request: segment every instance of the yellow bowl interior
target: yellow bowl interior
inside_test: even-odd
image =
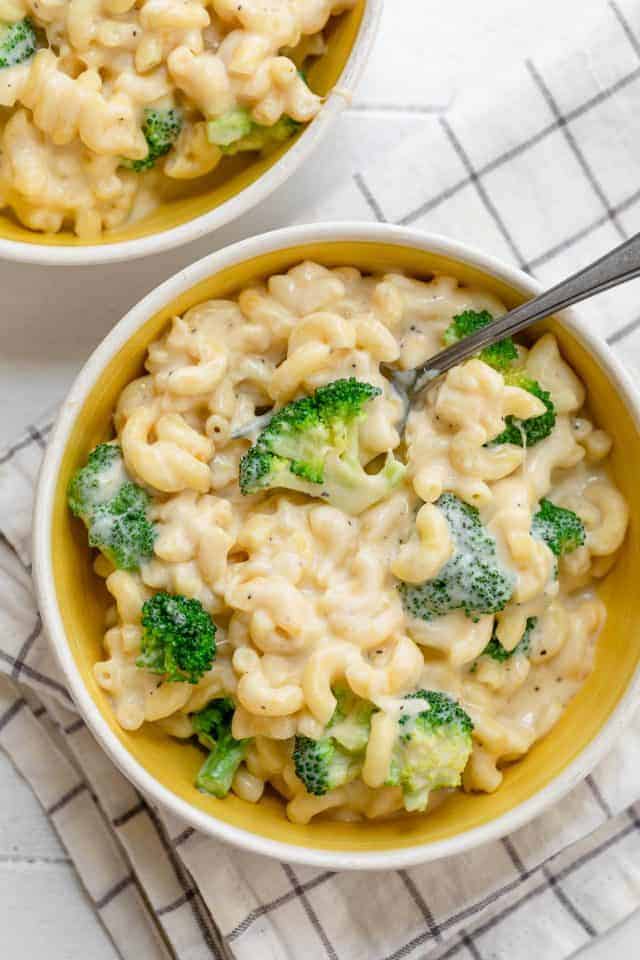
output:
[[[598,590],[608,606],[608,620],[598,645],[596,668],[552,732],[523,759],[507,768],[502,787],[493,795],[455,794],[429,816],[415,815],[398,820],[352,824],[321,821],[304,827],[287,822],[281,801],[269,796],[256,807],[232,796],[222,801],[201,795],[192,784],[203,755],[197,749],[147,727],[131,734],[120,729],[115,721],[107,695],[98,687],[91,666],[102,657],[102,627],[107,595],[102,581],[93,574],[84,529],[66,509],[65,492],[69,479],[95,444],[112,436],[111,414],[121,389],[141,371],[147,345],[159,335],[171,317],[208,298],[228,296],[252,279],[285,270],[306,257],[330,266],[354,265],[367,272],[401,268],[420,278],[436,272],[454,274],[464,283],[482,286],[495,293],[510,307],[522,301],[523,295],[482,271],[438,255],[399,246],[361,242],[336,242],[300,246],[260,256],[203,280],[147,320],[105,368],[77,416],[67,444],[57,482],[52,523],[51,555],[57,596],[67,640],[84,683],[113,733],[133,756],[159,782],[192,805],[229,824],[269,838],[310,848],[347,851],[380,851],[441,840],[479,826],[513,809],[553,780],[595,736],[607,720],[634,674],[640,657],[640,620],[637,603],[629,586],[640,579],[640,540],[636,517],[640,516],[640,490],[635,480],[640,474],[640,444],[634,420],[597,359],[569,332],[552,320],[547,325],[558,337],[564,354],[589,388],[589,404],[597,423],[613,436],[612,471],[631,508],[632,524],[619,561]]]
[[[110,232],[89,243],[66,230],[55,234],[38,233],[21,225],[8,210],[0,215],[0,238],[17,242],[51,246],[94,246],[129,241],[170,230],[213,210],[237,195],[256,181],[276,163],[301,136],[302,132],[265,156],[248,153],[225,159],[212,174],[191,182],[191,187],[185,181],[179,185],[180,195],[175,199],[163,203],[147,216],[136,222]],[[366,0],[360,0],[351,10],[331,19],[325,31],[327,50],[325,54],[313,62],[307,72],[311,89],[323,96],[328,95],[341,76],[355,43],[364,12]]]

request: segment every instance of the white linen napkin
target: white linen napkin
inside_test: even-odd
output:
[[[236,850],[207,838],[147,805],[98,748],[75,711],[44,638],[31,584],[30,533],[33,487],[51,422],[33,424],[0,458],[0,668],[9,679],[0,681],[0,743],[33,788],[66,846],[98,914],[124,960],[235,958],[242,960],[400,960],[421,957],[502,958],[530,960],[532,947],[546,960],[561,960],[640,906],[640,772],[636,760],[640,743],[640,717],[595,773],[545,815],[505,840],[447,861],[406,870],[371,874],[335,873],[279,863]],[[603,6],[600,26],[580,49],[539,58],[488,89],[470,91],[444,116],[425,119],[424,131],[400,144],[382,163],[363,170],[303,215],[305,219],[373,219],[413,225],[459,237],[534,272],[547,283],[564,276],[640,228],[640,8],[630,2]],[[640,361],[640,313],[635,305],[639,286],[634,282],[582,308],[583,317],[632,365]]]

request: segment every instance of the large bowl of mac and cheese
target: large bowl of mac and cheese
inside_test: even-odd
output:
[[[128,259],[168,249],[211,232],[256,205],[291,175],[306,159],[350,98],[373,41],[382,0],[243,0],[242,4],[225,0],[13,0],[0,5],[0,235],[0,257],[51,264],[95,263]]]
[[[387,225],[328,224],[282,230],[237,244],[191,266],[155,290],[118,323],[86,364],[63,406],[41,473],[35,523],[35,572],[45,624],[79,710],[101,745],[142,792],[204,832],[279,858],[336,868],[397,867],[465,850],[520,826],[574,786],[615,742],[638,694],[640,647],[638,604],[631,586],[640,572],[637,483],[640,467],[638,398],[613,356],[571,313],[544,322],[516,341],[503,341],[446,374],[411,410],[403,434],[402,374],[537,291],[535,281],[455,242]]]

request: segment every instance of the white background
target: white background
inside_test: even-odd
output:
[[[0,446],[14,438],[23,426],[62,399],[75,372],[111,326],[146,292],[183,266],[230,241],[286,224],[295,205],[295,219],[300,221],[325,190],[394,146],[400,138],[420,128],[426,114],[447,108],[460,90],[474,83],[490,83],[511,64],[539,51],[548,39],[574,45],[576,28],[600,5],[578,0],[450,0],[443,4],[427,0],[388,0],[375,50],[353,107],[343,116],[325,144],[303,171],[257,210],[214,236],[153,259],[104,267],[50,269],[1,263],[2,317],[0,329]],[[4,960],[32,960],[40,956],[58,960],[116,960],[116,953],[99,924],[52,829],[31,792],[0,753],[0,952]],[[637,957],[640,938],[640,917],[636,917],[581,955],[581,960],[612,960]]]

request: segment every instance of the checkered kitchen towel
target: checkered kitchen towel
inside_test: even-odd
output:
[[[124,960],[176,957],[180,960],[231,957],[241,960],[367,960],[460,957],[530,960],[533,949],[546,960],[564,958],[640,906],[640,816],[639,719],[626,738],[584,783],[546,815],[503,841],[445,862],[382,874],[337,874],[268,861],[210,840],[147,805],[96,746],[75,711],[44,640],[30,580],[30,521],[34,482],[50,424],[33,425],[0,459],[0,666],[9,678],[0,685],[0,743],[32,785],[69,852],[100,917]],[[640,228],[640,5],[602,5],[602,24],[581,49],[527,63],[500,87],[463,96],[445,116],[429,118],[421,135],[400,145],[386,162],[358,174],[304,218],[359,217],[421,226],[460,237],[553,281],[601,253]],[[590,323],[631,364],[640,360],[640,311],[635,305],[637,283],[605,295],[583,310]]]

